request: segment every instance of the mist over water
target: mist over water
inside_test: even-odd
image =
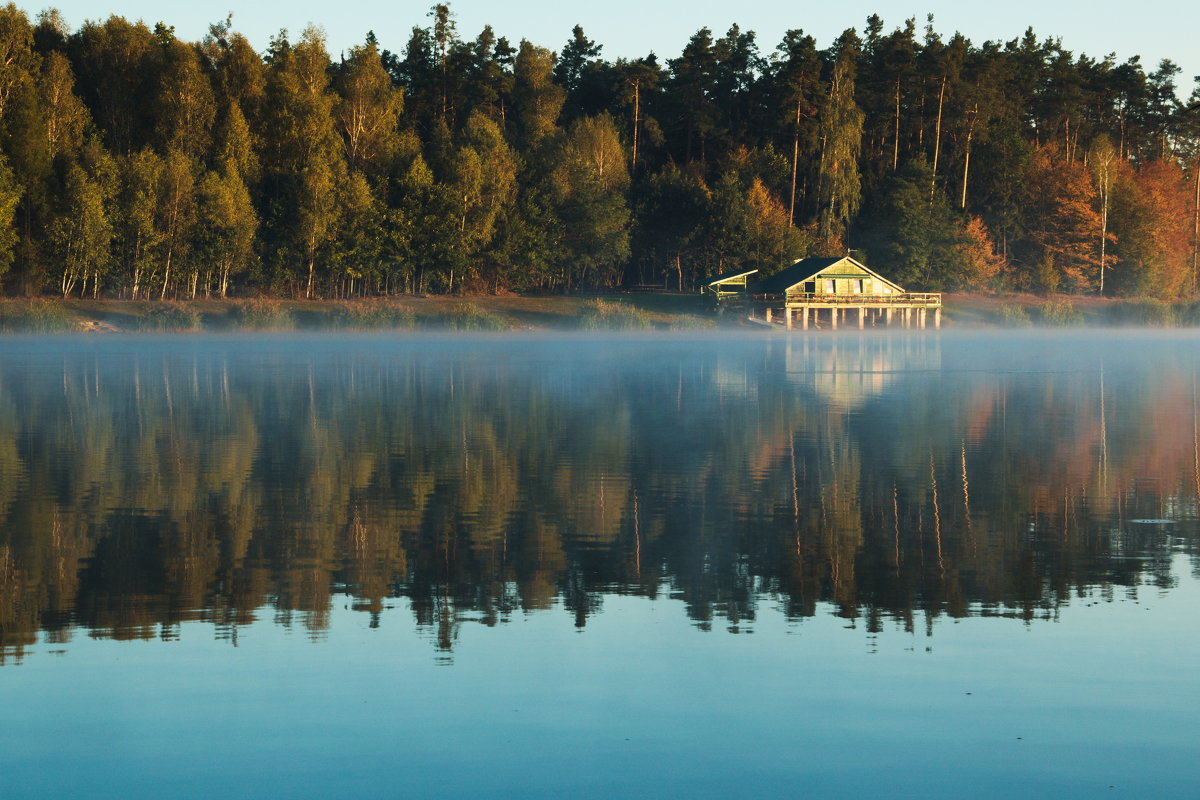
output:
[[[818,794],[878,790],[883,769],[899,794],[1018,796],[1025,790],[1088,795],[1113,785],[1158,791],[1191,785],[1198,776],[1188,715],[1199,710],[1193,635],[1200,543],[1200,339],[1187,332],[610,336],[9,338],[0,356],[0,698],[20,711],[0,763],[27,796],[73,786],[53,765],[100,758],[83,744],[54,749],[54,728],[29,699],[54,697],[61,717],[122,740],[113,796],[154,796],[185,756],[162,753],[147,730],[221,750],[241,796],[371,791],[384,771],[402,766],[411,793],[702,796],[779,790],[801,779]],[[432,730],[488,775],[462,773],[428,742]],[[308,759],[297,771],[262,766],[261,759],[287,746]],[[318,723],[341,731],[337,746],[296,732]],[[378,760],[338,770],[338,754],[365,751]],[[216,786],[211,772],[193,765],[197,797]],[[132,701],[139,685],[158,697],[157,708]],[[378,725],[394,734],[383,741],[363,733]]]

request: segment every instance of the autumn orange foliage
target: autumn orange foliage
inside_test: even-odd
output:
[[[1155,160],[1134,169],[1126,167],[1119,177],[1114,197],[1118,263],[1114,270],[1114,283],[1123,294],[1156,296],[1164,299],[1178,297],[1191,288],[1191,196],[1187,177],[1177,163]]]

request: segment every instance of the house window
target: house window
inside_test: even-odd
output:
[[[833,294],[836,292],[834,279],[826,279],[824,282],[825,286],[824,290],[826,294]]]
[[[808,281],[803,284],[802,290],[804,293],[811,294],[815,293],[816,289],[816,281]]]
[[[853,282],[853,290],[852,288],[854,294],[863,294],[863,279],[854,279]]]

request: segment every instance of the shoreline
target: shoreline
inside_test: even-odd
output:
[[[474,331],[478,332],[661,331],[701,331],[762,329],[736,314],[719,315],[705,296],[670,292],[615,293],[580,295],[518,295],[404,296],[339,300],[298,300],[275,298],[240,298],[173,301],[62,298],[0,299],[0,333],[82,333],[105,334],[195,332]],[[1063,295],[1045,297],[1027,294],[944,293],[945,326],[958,329],[1045,328],[1186,328],[1200,326],[1200,301],[1167,302],[1153,299],[1118,299]]]

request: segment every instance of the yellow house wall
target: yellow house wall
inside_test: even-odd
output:
[[[831,295],[852,295],[857,294],[873,296],[882,296],[896,292],[884,292],[890,287],[882,281],[874,278],[869,273],[850,263],[833,264],[827,271],[837,275],[845,275],[849,274],[862,275],[863,286],[861,294],[854,292],[854,281],[859,279],[841,277],[832,279],[823,277],[824,273],[819,273],[814,277],[816,294]],[[790,291],[797,293],[803,292],[803,282]],[[835,285],[832,292],[828,291],[828,283],[831,279]]]

